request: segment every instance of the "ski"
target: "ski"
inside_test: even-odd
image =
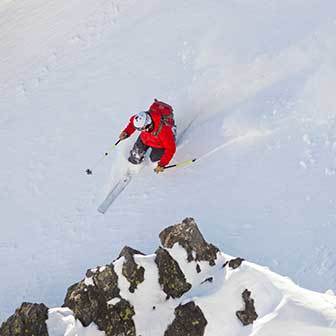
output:
[[[97,210],[104,215],[114,201],[122,192],[130,182],[132,178],[132,174],[129,170],[117,183],[109,193],[104,200],[100,205]]]

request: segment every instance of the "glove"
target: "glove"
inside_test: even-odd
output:
[[[124,131],[123,130],[119,136],[119,139],[122,140],[126,139],[128,136],[128,134]]]
[[[156,168],[154,169],[155,173],[160,174],[158,173],[164,172],[164,167],[163,167],[158,164]]]

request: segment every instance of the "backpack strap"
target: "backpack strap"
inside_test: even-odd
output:
[[[159,135],[162,130],[163,126],[170,126],[171,128],[174,127],[175,124],[172,125],[167,122],[168,120],[172,119],[170,114],[166,116],[161,116],[160,123],[158,128],[155,132],[151,133],[155,136]]]
[[[152,133],[154,136],[158,136],[162,130],[162,129],[164,125],[164,124],[162,116],[160,122],[158,129],[154,132]]]

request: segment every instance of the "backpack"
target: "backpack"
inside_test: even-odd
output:
[[[161,131],[163,127],[164,126],[168,126],[172,128],[175,127],[175,123],[173,109],[170,105],[164,102],[154,99],[154,101],[150,107],[148,112],[154,113],[158,113],[161,115],[161,119],[160,124],[157,131],[152,134],[156,137]]]

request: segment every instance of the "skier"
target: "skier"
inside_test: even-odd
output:
[[[140,164],[143,160],[147,151],[151,148],[150,158],[152,162],[159,162],[154,170],[157,174],[163,172],[165,167],[170,161],[174,155],[176,150],[176,144],[175,140],[176,128],[174,120],[173,110],[171,106],[155,99],[154,103],[150,107],[149,111],[143,111],[132,116],[126,128],[121,133],[119,137],[120,140],[124,140],[133,134],[136,130],[141,132],[132,149],[129,156],[128,161],[134,164]]]

